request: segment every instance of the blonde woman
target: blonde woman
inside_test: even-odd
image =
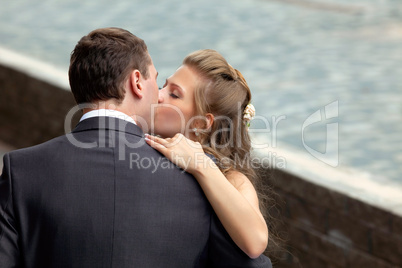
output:
[[[228,233],[239,248],[251,258],[255,258],[262,254],[267,247],[268,239],[268,228],[259,207],[259,202],[253,182],[257,177],[252,167],[250,156],[251,144],[248,132],[248,123],[253,114],[253,108],[250,104],[251,94],[249,87],[240,72],[229,65],[222,55],[215,51],[207,49],[194,52],[190,54],[184,59],[181,67],[168,79],[159,93],[159,105],[156,111],[154,133],[161,137],[147,135],[146,139],[148,144],[163,154],[174,163],[193,175],[203,190],[218,217]]]

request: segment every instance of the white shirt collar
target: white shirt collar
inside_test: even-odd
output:
[[[132,123],[136,125],[136,123],[133,119],[133,118],[124,113],[120,112],[121,111],[103,109],[99,109],[97,110],[93,110],[91,111],[86,113],[81,117],[80,122],[86,119],[94,117],[102,117],[100,116],[112,117],[124,120]]]

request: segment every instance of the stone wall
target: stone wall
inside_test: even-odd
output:
[[[64,119],[69,110],[76,104],[71,92],[45,81],[0,63],[0,140],[11,145],[15,148],[25,147],[43,142],[64,133]]]
[[[360,267],[364,268],[373,267],[377,268],[402,267],[402,217],[358,200],[336,191],[323,187],[281,170],[265,170],[264,182],[272,188],[276,194],[273,199],[277,206],[270,210],[278,225],[274,231],[287,241],[282,244],[282,250],[279,255],[275,267]]]
[[[402,267],[402,217],[381,206],[381,208],[359,198],[351,196],[351,191],[335,189],[336,184],[324,186],[285,170],[277,169],[273,170],[265,169],[263,183],[275,190],[274,201],[277,205],[269,209],[276,220],[276,233],[285,240],[282,244],[282,249],[276,253],[268,252],[275,262],[275,267],[375,267]],[[67,88],[65,81],[61,83],[58,79],[48,79],[42,75],[48,72],[34,64],[27,68],[24,58],[17,67],[3,62],[0,56],[0,140],[15,148],[19,148],[37,144],[64,133],[64,123],[67,112],[75,105],[71,92]],[[319,171],[323,181],[329,178],[329,173]],[[11,62],[15,62],[16,56],[14,55]],[[309,170],[317,170],[314,166]]]

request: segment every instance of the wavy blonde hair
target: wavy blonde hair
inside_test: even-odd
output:
[[[211,113],[214,117],[214,121],[210,129],[199,132],[198,140],[204,147],[205,151],[216,157],[218,166],[224,174],[232,170],[236,170],[244,174],[252,181],[255,179],[255,172],[251,165],[250,150],[251,152],[251,142],[247,128],[247,124],[243,119],[243,112],[245,108],[251,101],[251,92],[246,81],[241,73],[230,65],[221,54],[214,50],[208,49],[196,51],[188,55],[183,61],[183,65],[187,66],[195,72],[199,76],[200,80],[196,86],[195,92],[196,114],[202,116]]]

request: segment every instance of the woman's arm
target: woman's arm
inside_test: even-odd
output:
[[[202,188],[205,194],[221,222],[235,243],[251,258],[256,258],[264,252],[268,242],[268,230],[264,219],[259,209],[257,194],[252,184],[244,174],[235,171],[228,173],[227,179],[216,165],[209,157],[205,155],[200,144],[192,141],[186,138],[183,135],[179,134],[173,138],[163,139],[152,136],[146,136],[147,143],[162,153],[171,161],[193,175]]]

